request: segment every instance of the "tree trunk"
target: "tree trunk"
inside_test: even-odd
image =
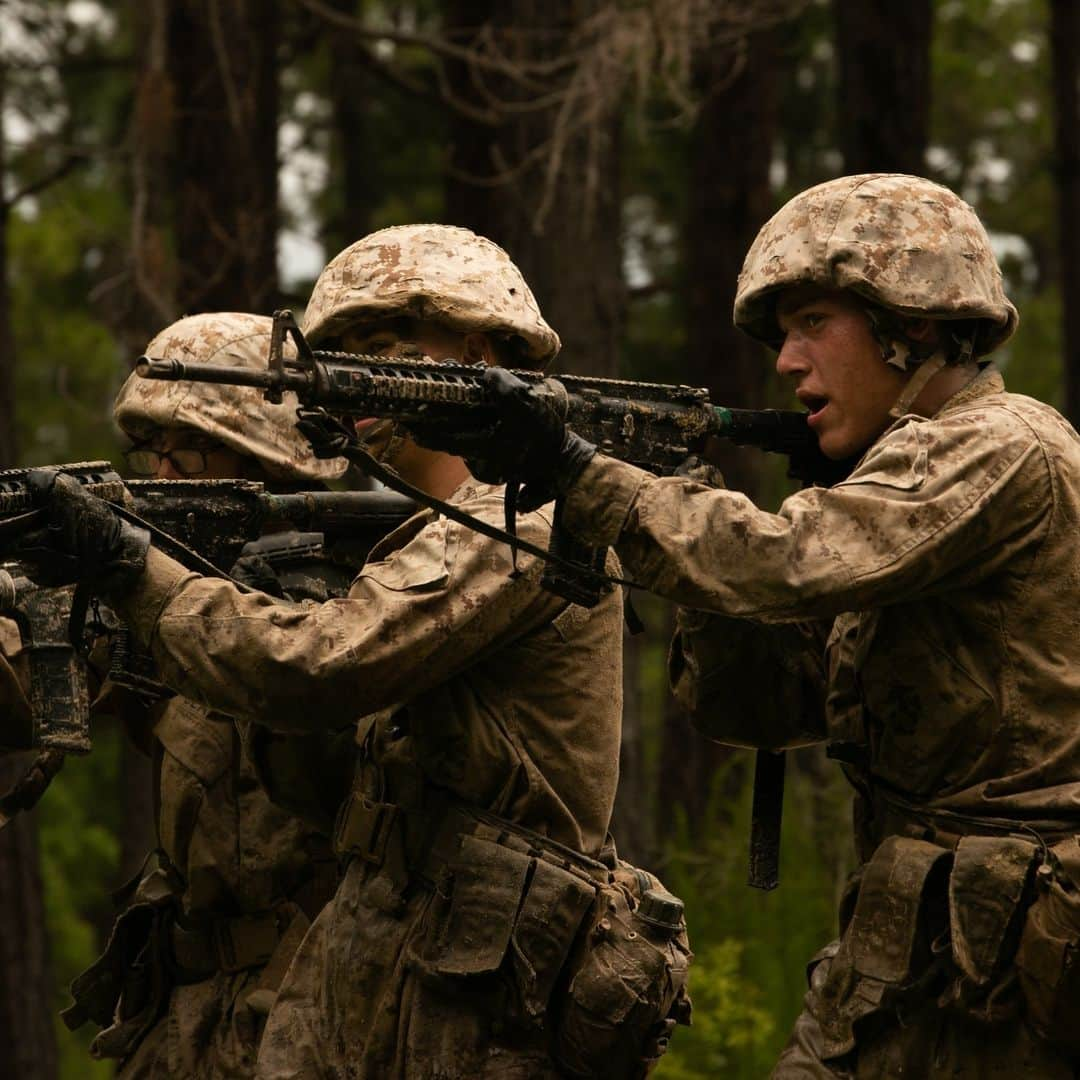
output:
[[[688,212],[684,242],[686,273],[687,362],[683,377],[692,385],[708,387],[713,401],[735,407],[762,408],[773,360],[766,350],[733,326],[731,317],[738,273],[752,240],[773,209],[769,175],[778,111],[776,33],[770,30],[749,35],[741,63],[733,69],[730,53],[703,48],[696,61],[695,78],[702,106],[691,139]],[[685,806],[690,824],[703,823],[714,774],[731,751],[697,736],[672,700],[665,719],[657,804],[665,815],[675,803]],[[728,486],[754,496],[758,491],[761,453],[720,444],[710,448],[709,458],[721,467]]]
[[[540,110],[497,112],[500,93],[520,104],[521,91],[461,62],[448,68],[449,81],[456,97],[478,111],[495,112],[491,125],[452,111],[450,171],[446,188],[447,220],[470,227],[505,247],[532,287],[544,315],[562,337],[563,351],[558,368],[580,374],[615,376],[625,311],[625,294],[621,272],[619,164],[620,160],[619,115],[615,107],[587,130],[574,131],[560,147],[560,165],[553,177],[546,173],[552,156],[543,152],[539,160],[520,168],[528,156],[556,138],[559,104]],[[461,44],[474,43],[478,29],[488,25],[508,58],[532,62],[561,57],[583,22],[600,8],[598,0],[456,0],[447,6],[446,33]],[[552,77],[537,93],[568,94],[568,77]],[[491,97],[478,90],[478,82],[488,86]]]
[[[49,966],[49,951],[45,925],[44,904],[35,821],[30,813],[17,816],[0,834],[0,966],[0,1075],[25,1080],[52,1080],[59,1074],[54,1016],[53,981]],[[21,776],[27,762],[21,755],[0,760],[0,790],[8,790]]]
[[[276,260],[277,206],[277,127],[278,115],[277,56],[278,25],[276,0],[178,0],[168,6],[167,64],[175,110],[172,167],[174,198],[173,236],[178,265],[177,299],[182,313],[237,310],[267,312],[275,306],[278,295]]]
[[[17,465],[17,452],[15,404],[16,400],[14,376],[15,370],[15,350],[14,331],[11,321],[7,263],[7,228],[10,208],[0,185],[0,469]],[[2,120],[4,106],[6,73],[4,66],[0,61],[0,184],[7,175]]]
[[[1063,351],[1065,378],[1065,413],[1074,426],[1080,423],[1080,2],[1076,0],[1051,0],[1052,73],[1055,110],[1055,148],[1058,201],[1062,306],[1063,310]]]
[[[369,102],[372,95],[372,87],[363,52],[355,39],[332,24],[326,22],[325,29],[329,58],[329,94],[333,113],[334,147],[333,156],[338,162],[340,201],[332,213],[326,227],[328,251],[334,254],[371,231],[371,209],[377,202],[382,190],[379,175],[380,154],[372,152],[372,141],[369,129]],[[357,4],[352,0],[333,0],[333,6],[347,15],[357,15]]]
[[[932,26],[932,0],[833,0],[838,67],[838,137],[847,173],[882,172],[922,173],[928,138],[930,97],[930,49]]]
[[[173,203],[171,164],[176,123],[174,93],[168,70],[168,26],[171,0],[148,0],[135,5],[134,18],[136,53],[139,59],[132,117],[131,225],[130,266],[133,288],[119,292],[105,315],[128,355],[138,355],[157,331],[176,320],[184,311],[177,297],[175,257],[171,237]]]
[[[0,1075],[27,1080],[50,1080],[57,1076],[58,1058],[53,1018],[52,981],[49,966],[43,895],[35,822],[31,815],[20,815],[0,832],[0,1034]],[[16,465],[14,367],[15,355],[7,272],[7,227],[9,207],[0,192],[0,467]],[[27,762],[21,755],[0,759],[0,791],[7,791],[21,776]],[[3,137],[0,130],[0,178],[6,177]],[[0,64],[0,117],[3,112],[5,71]]]

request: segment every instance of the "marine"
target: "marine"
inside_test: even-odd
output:
[[[1080,644],[1074,628],[1080,593],[1080,438],[1051,406],[1008,392],[990,357],[1018,325],[985,230],[973,210],[950,190],[919,177],[871,173],[829,181],[796,196],[762,227],[744,262],[735,300],[735,325],[777,351],[776,371],[791,384],[826,457],[853,464],[842,483],[798,491],[770,514],[743,495],[682,477],[657,478],[605,456],[566,429],[546,401],[505,371],[485,373],[503,417],[474,455],[525,482],[522,506],[563,495],[565,525],[583,543],[614,546],[628,578],[683,605],[670,657],[672,688],[707,736],[732,745],[776,749],[823,741],[852,782],[858,866],[840,905],[840,937],[812,959],[805,1009],[773,1074],[777,1077],[1073,1077],[1080,1060],[1080,985],[1074,961],[1080,942]],[[453,450],[454,438],[418,429],[420,440]]]
[[[328,806],[322,826],[301,820],[270,802],[249,752],[250,726],[189,697],[173,696],[150,706],[108,681],[95,712],[115,712],[154,762],[156,848],[130,886],[104,956],[72,985],[75,1004],[65,1015],[71,1027],[91,1019],[104,1028],[90,1048],[94,1056],[121,1058],[120,1077],[253,1077],[259,1038],[278,985],[305,930],[337,886],[337,865],[330,843],[334,806]],[[132,375],[121,389],[113,409],[118,426],[132,441],[125,455],[131,473],[163,479],[246,479],[263,481],[270,490],[320,487],[344,473],[344,461],[319,461],[293,424],[295,401],[271,406],[254,390],[205,384],[153,385]],[[242,313],[194,315],[172,324],[149,343],[148,351],[157,356],[245,366],[265,366],[271,319]],[[346,754],[351,747],[351,730],[341,737]],[[347,765],[339,783],[347,789]]]
[[[342,883],[303,939],[274,1002],[258,1056],[262,1077],[555,1077],[567,1061],[588,1075],[642,1075],[664,1049],[672,1025],[688,1015],[684,977],[689,958],[681,920],[660,936],[631,930],[630,960],[606,937],[599,897],[621,927],[652,880],[621,865],[608,834],[617,779],[621,708],[621,595],[610,589],[592,610],[574,606],[542,589],[540,561],[520,555],[515,574],[509,548],[425,510],[377,545],[344,599],[296,608],[187,572],[62,477],[38,478],[59,544],[102,580],[109,601],[150,648],[166,682],[194,700],[287,737],[353,722],[358,757],[353,788],[338,817],[335,845],[344,867]],[[543,367],[560,347],[520,273],[502,249],[465,229],[421,224],[381,230],[348,247],[324,269],[303,322],[308,341],[352,351]],[[472,477],[459,456],[423,449],[393,422],[360,420],[356,431],[368,451],[425,491],[493,524],[503,520],[503,489]],[[522,537],[547,545],[552,508],[540,504],[518,522]],[[637,957],[655,965],[647,980],[620,977],[641,969]],[[575,995],[557,987],[584,971]],[[604,1057],[607,1044],[619,1046],[619,1057]]]

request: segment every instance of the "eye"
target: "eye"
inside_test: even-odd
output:
[[[825,320],[825,315],[817,312],[808,312],[803,317],[803,321],[807,328],[812,330],[820,327]]]

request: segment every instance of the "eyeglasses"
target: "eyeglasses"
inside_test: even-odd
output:
[[[207,470],[207,454],[213,452],[213,448],[202,449],[194,448],[178,448],[166,451],[159,451],[143,447],[136,447],[123,452],[129,471],[138,476],[152,477],[156,476],[163,461],[168,460],[176,472],[185,477],[199,475]]]

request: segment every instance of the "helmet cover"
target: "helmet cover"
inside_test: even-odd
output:
[[[260,463],[271,475],[286,481],[325,481],[342,477],[348,466],[342,458],[323,460],[316,458],[310,444],[296,428],[297,397],[287,390],[280,405],[266,401],[260,389],[198,382],[149,380],[132,373],[119,391],[114,407],[114,418],[123,431],[135,440],[146,439],[162,428],[191,428]],[[267,367],[272,319],[245,313],[213,313],[184,317],[154,337],[145,350],[150,357],[258,369]]]
[[[901,316],[942,320],[981,320],[976,353],[990,353],[1012,335],[1019,321],[1015,306],[1004,296],[1001,274],[985,229],[973,209],[949,189],[920,177],[897,174],[863,174],[834,179],[804,191],[789,201],[761,228],[744,261],[734,305],[735,325],[774,348],[783,340],[774,313],[775,292],[794,286],[812,284],[829,289],[848,289]]]
[[[333,258],[316,280],[304,318],[303,332],[312,344],[336,335],[357,322],[402,317],[434,322],[464,333],[480,332],[520,339],[525,354],[538,368],[547,364],[561,348],[558,336],[542,317],[536,301],[521,272],[502,248],[465,228],[438,224],[418,224],[385,228],[356,241]]]

